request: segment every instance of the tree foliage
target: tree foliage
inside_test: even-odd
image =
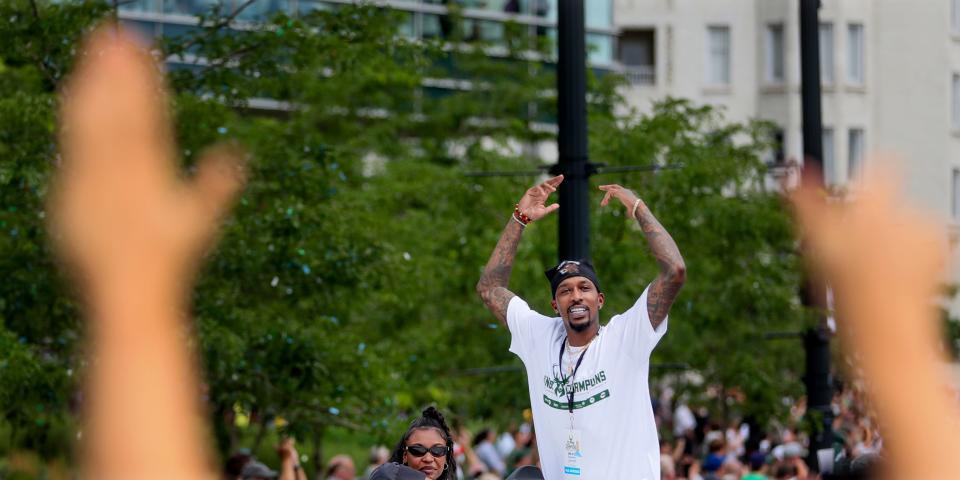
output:
[[[316,438],[326,427],[339,425],[392,439],[402,415],[434,402],[461,418],[516,419],[529,402],[518,360],[507,351],[509,336],[475,297],[474,285],[515,202],[534,178],[472,178],[465,171],[537,169],[542,162],[518,146],[555,137],[541,126],[555,116],[554,80],[545,46],[510,23],[494,58],[489,44],[467,42],[454,23],[449,43],[409,41],[397,35],[397,15],[376,7],[349,5],[294,17],[282,14],[239,30],[227,28],[233,12],[215,10],[200,18],[200,27],[184,36],[164,39],[156,46],[168,64],[178,138],[186,168],[205,146],[228,139],[238,139],[251,153],[251,180],[202,273],[194,297],[195,326],[213,422],[222,452],[237,446],[239,415],[265,428],[284,424],[302,438]],[[800,346],[764,342],[764,332],[799,329],[804,321],[796,299],[798,271],[789,219],[777,194],[764,187],[764,125],[727,123],[719,111],[678,100],[661,102],[650,115],[618,114],[617,76],[591,77],[591,157],[611,165],[655,163],[683,167],[658,173],[597,177],[598,183],[619,182],[638,191],[677,241],[689,267],[689,279],[671,315],[670,331],[654,356],[654,362],[684,362],[708,382],[747,393],[747,411],[774,414],[781,396],[796,390]],[[0,6],[0,40],[0,276],[0,396],[9,449],[30,449],[49,457],[66,456],[75,427],[78,379],[83,371],[82,323],[76,299],[63,285],[45,239],[43,197],[55,158],[55,93],[72,62],[80,36],[111,10],[101,3],[11,1]],[[598,194],[591,221],[595,259],[613,311],[628,307],[657,272],[641,234],[617,208],[600,209]],[[551,217],[526,229],[511,287],[539,308],[547,309],[550,294],[541,272],[556,261],[556,217]],[[477,367],[508,367],[501,373],[477,375]]]

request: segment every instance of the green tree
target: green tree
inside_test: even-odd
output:
[[[453,49],[440,41],[415,43],[396,35],[398,15],[372,6],[349,6],[297,16],[280,14],[242,31],[228,28],[237,12],[212,10],[191,33],[157,44],[168,64],[178,138],[187,166],[207,144],[237,138],[251,152],[251,182],[224,231],[220,247],[207,258],[193,303],[212,419],[222,453],[246,442],[262,443],[279,423],[313,446],[314,461],[320,461],[322,433],[332,427],[349,428],[392,442],[405,415],[433,402],[462,419],[516,420],[529,401],[519,361],[507,351],[509,336],[475,297],[474,286],[514,203],[534,178],[470,178],[467,170],[535,170],[541,163],[516,146],[556,137],[543,127],[556,113],[548,46],[509,23],[498,45],[468,40],[456,11],[451,15]],[[653,360],[686,362],[709,382],[747,392],[750,412],[769,413],[778,408],[780,396],[795,389],[800,347],[761,341],[764,331],[798,329],[804,321],[795,300],[798,275],[789,218],[776,193],[765,188],[763,125],[726,123],[719,111],[679,101],[664,101],[649,115],[619,114],[618,76],[591,76],[591,159],[612,165],[655,163],[684,166],[661,173],[598,177],[597,182],[618,181],[636,190],[676,238],[689,266],[689,280],[672,313],[671,330]],[[77,378],[83,375],[82,327],[75,301],[60,279],[45,240],[43,200],[51,168],[55,163],[55,93],[72,62],[80,36],[111,11],[103,2],[16,1],[0,3],[0,45],[0,269],[0,396],[8,439],[5,449],[34,449],[48,459],[66,455],[75,432]],[[614,310],[626,308],[653,277],[656,268],[641,237],[617,209],[592,211],[594,256]],[[556,216],[527,229],[514,272],[513,287],[534,305],[547,309],[550,296],[541,272],[556,261]],[[471,375],[476,367],[508,367],[501,374]],[[240,417],[249,417],[254,428],[238,427]],[[206,60],[197,66],[184,63],[196,56]],[[496,45],[499,58],[486,54]]]

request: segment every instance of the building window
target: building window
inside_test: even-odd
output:
[[[612,63],[614,58],[614,37],[599,34],[587,33],[585,40],[588,56],[588,61],[593,64],[599,64],[608,65]]]
[[[397,27],[398,28],[397,32],[400,36],[411,39],[416,38],[417,31],[416,30],[416,18],[415,14],[408,12],[400,12],[400,20]]]
[[[951,29],[954,34],[960,35],[960,0],[951,0]]]
[[[708,84],[715,86],[724,86],[730,84],[731,62],[731,46],[730,29],[726,26],[710,26],[708,29],[708,63],[707,80]]]
[[[858,179],[862,172],[863,165],[862,165],[865,147],[864,142],[864,133],[863,129],[857,128],[851,128],[848,133],[848,179],[853,180]]]
[[[449,35],[451,29],[449,21],[444,21],[442,16],[432,14],[420,14],[421,17],[420,32],[421,37],[427,39],[442,38],[446,35]]]
[[[785,133],[783,129],[778,126],[769,131],[769,141],[770,149],[765,155],[766,162],[773,165],[784,163],[786,161],[785,148]]]
[[[862,24],[848,24],[848,49],[847,76],[849,82],[858,85],[864,84],[865,74],[865,59],[864,51],[865,47],[864,34],[864,28]]]
[[[121,11],[143,11],[154,12],[159,10],[154,0],[131,0],[127,2],[123,2],[118,5]]]
[[[821,23],[819,27],[820,68],[821,74],[821,82],[826,85],[831,85],[835,82],[834,59],[834,31],[832,23]]]
[[[837,184],[835,153],[834,130],[831,128],[824,128],[822,131],[822,163],[824,183],[829,186]]]
[[[952,125],[955,130],[960,130],[960,74],[955,73],[952,77],[951,94],[952,116]]]
[[[625,74],[632,84],[651,85],[656,84],[655,69],[656,62],[655,29],[645,30],[627,30],[623,32],[619,42],[619,59],[625,68]]]
[[[766,57],[766,81],[770,83],[783,83],[785,79],[784,42],[784,24],[772,24],[767,26],[765,43]]]
[[[613,25],[613,6],[611,0],[591,0],[584,2],[585,23],[587,28],[611,28]]]
[[[952,202],[951,209],[952,218],[956,221],[960,220],[960,168],[954,168],[952,171],[952,185],[951,198]]]

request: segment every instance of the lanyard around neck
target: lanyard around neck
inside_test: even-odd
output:
[[[588,343],[580,355],[570,376],[562,379],[564,380],[566,394],[568,401],[568,408],[571,415],[571,423],[574,406],[574,387],[573,383],[577,372],[588,349],[590,343]],[[563,364],[562,359],[568,339],[566,336],[561,345],[558,363],[560,369],[562,378],[563,376]]]

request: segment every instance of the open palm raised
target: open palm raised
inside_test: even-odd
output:
[[[563,175],[550,178],[543,182],[528,189],[518,203],[518,209],[532,221],[536,221],[559,208],[559,204],[555,203],[546,206],[546,201],[551,193],[555,192],[557,188],[563,181]]]

